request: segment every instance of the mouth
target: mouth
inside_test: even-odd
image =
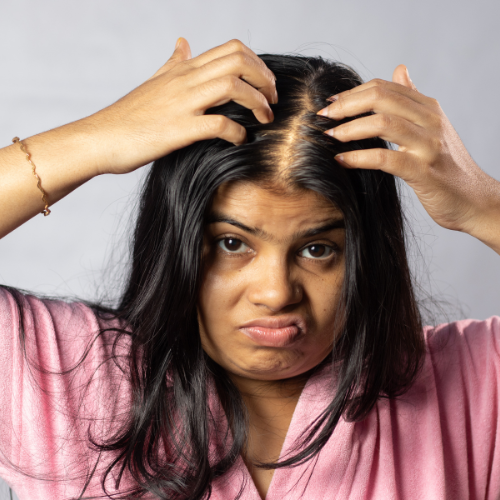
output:
[[[250,321],[239,327],[240,331],[260,346],[277,347],[288,347],[296,343],[302,339],[306,333],[306,323],[302,317],[297,315],[289,315],[285,316],[262,318]]]

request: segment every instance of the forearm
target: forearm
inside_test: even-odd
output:
[[[93,138],[95,131],[89,120],[82,120],[22,140],[35,165],[50,206],[99,173],[99,156],[96,150],[98,146]],[[0,231],[0,238],[4,236],[43,210],[42,192],[37,188],[37,181],[19,143],[0,149]]]
[[[172,152],[198,141],[218,138],[240,145],[246,141],[246,130],[242,125],[224,116],[204,115],[207,110],[221,103],[234,100],[252,110],[260,123],[270,123],[274,118],[269,102],[278,102],[274,76],[257,55],[237,40],[231,41],[195,58],[191,64],[183,64],[192,59],[189,44],[180,38],[173,55],[154,76],[115,103],[87,118],[23,140],[31,157],[51,205],[91,178],[102,173],[123,174],[134,170]],[[5,235],[44,209],[40,190],[19,144],[15,144],[0,150],[0,238]],[[240,82],[236,85],[228,85],[228,80]]]

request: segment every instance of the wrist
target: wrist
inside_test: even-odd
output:
[[[92,167],[93,175],[110,174],[120,174],[129,173],[155,159],[147,155],[152,155],[149,147],[145,157],[145,141],[141,141],[134,132],[134,127],[131,127],[128,119],[117,113],[112,111],[110,106],[82,120],[83,129],[92,154]]]
[[[475,216],[471,218],[467,226],[463,231],[480,240],[500,255],[500,182],[485,174],[487,178],[485,184],[485,188],[477,198],[478,202],[475,212]]]
[[[36,169],[51,205],[85,182],[98,175],[97,160],[90,134],[85,127],[76,122],[23,139],[26,146],[31,155],[32,159],[36,165]]]

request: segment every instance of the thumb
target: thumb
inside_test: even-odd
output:
[[[181,37],[177,41],[173,54],[163,66],[150,78],[147,80],[150,80],[166,72],[178,63],[192,58],[192,56],[189,44],[187,40]]]
[[[394,82],[403,85],[416,91],[418,91],[416,87],[411,80],[407,69],[405,65],[401,64],[396,67],[393,73],[392,80]]]
[[[182,37],[179,37],[176,43],[175,49],[173,54],[169,60],[175,59],[177,61],[182,61],[187,60],[192,58],[190,47],[188,41]]]

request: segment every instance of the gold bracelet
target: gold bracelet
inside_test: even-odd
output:
[[[43,216],[48,216],[51,212],[48,207],[48,202],[46,193],[42,187],[40,178],[36,172],[36,165],[32,162],[30,153],[27,152],[23,143],[18,137],[14,137],[12,141],[14,143],[19,143],[22,151],[25,153],[27,161],[29,162],[32,167],[32,172],[37,180],[37,188],[41,191],[42,195],[42,200],[45,205],[44,209],[40,212],[45,215]]]

